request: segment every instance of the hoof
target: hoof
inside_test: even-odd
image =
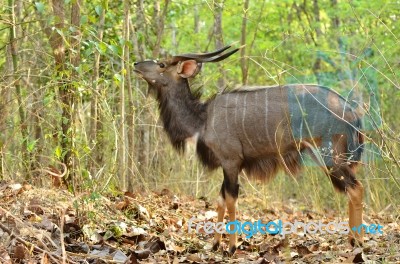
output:
[[[230,247],[229,251],[225,251],[224,254],[224,255],[229,257],[233,256],[236,250],[236,246],[231,246],[233,247]]]
[[[217,251],[219,249],[220,243],[221,242],[218,242],[214,243],[212,247],[212,251]]]
[[[353,247],[361,247],[363,244],[363,242],[359,240],[354,238],[355,237],[350,237],[349,240],[350,245]]]

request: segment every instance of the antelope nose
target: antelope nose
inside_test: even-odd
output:
[[[135,66],[139,64],[138,62],[134,62],[134,66]]]

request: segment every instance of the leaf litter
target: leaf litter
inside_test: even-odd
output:
[[[400,236],[399,215],[392,215],[387,212],[365,214],[368,222],[383,224],[383,235],[366,235],[363,247],[350,248],[346,235],[334,234],[304,234],[300,232],[284,236],[256,234],[249,239],[243,234],[238,236],[238,248],[234,256],[228,257],[224,252],[227,248],[227,237],[224,233],[221,248],[216,252],[211,251],[213,235],[205,232],[201,222],[216,221],[217,214],[214,207],[207,197],[197,198],[173,193],[165,188],[159,192],[141,193],[126,193],[113,196],[103,196],[99,194],[85,193],[74,196],[63,189],[39,188],[26,184],[7,182],[0,182],[0,263],[174,263],[331,263],[400,263]],[[249,221],[254,222],[260,219],[264,222],[280,219],[291,222],[298,221],[308,222],[312,219],[320,220],[326,223],[346,219],[338,219],[332,211],[323,214],[303,209],[295,204],[273,204],[273,208],[246,208],[242,205],[253,204],[251,198],[241,197],[238,218],[241,222]],[[191,218],[200,225],[197,232],[188,232],[188,223]]]

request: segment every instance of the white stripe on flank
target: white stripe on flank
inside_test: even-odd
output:
[[[242,124],[242,126],[243,132],[247,140],[253,149],[255,149],[250,140],[246,132],[245,122],[245,118],[247,106],[247,97],[248,93],[246,93],[244,97],[243,115]],[[256,125],[255,123],[254,125]]]
[[[218,140],[218,144],[220,144],[220,141],[219,136],[215,128],[215,115],[216,117],[215,108],[217,107],[216,105],[217,101],[214,101],[214,104],[212,106],[212,114],[211,129],[213,130],[214,134],[214,135],[217,139]]]
[[[269,134],[268,117],[268,100],[267,91],[265,91],[265,119],[265,131],[267,139],[266,141],[269,142],[270,138],[269,139]]]
[[[240,96],[236,95],[235,96],[235,106],[234,110],[235,114],[234,112],[235,118],[234,116],[235,123],[235,127],[238,123],[237,121],[237,117],[238,109],[239,109],[238,106],[238,97]]]
[[[226,131],[229,135],[229,124],[228,120],[229,110],[228,112],[229,96],[231,94],[228,94],[230,93],[226,94],[226,101],[225,108],[226,112],[225,117],[226,127],[227,131]]]

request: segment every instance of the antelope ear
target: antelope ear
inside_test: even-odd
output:
[[[193,77],[200,71],[202,64],[194,60],[185,60],[187,61],[182,61],[178,63],[177,68],[177,73],[183,78],[188,78]]]

